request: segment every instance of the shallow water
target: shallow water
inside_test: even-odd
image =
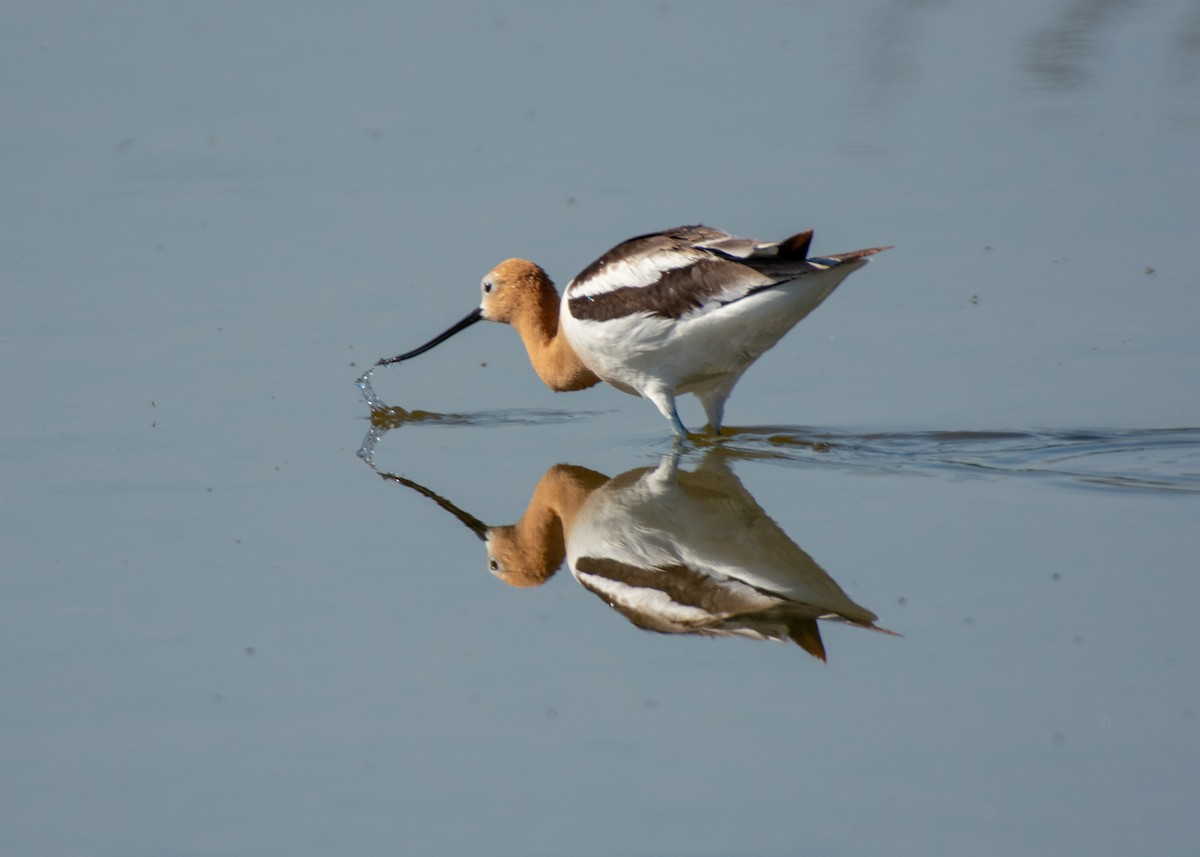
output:
[[[698,434],[672,444],[675,451],[712,450],[729,457],[884,473],[923,473],[948,476],[956,471],[981,475],[1026,475],[1099,488],[1193,493],[1200,490],[1200,428],[1105,430],[977,431],[918,431],[864,434],[811,427],[760,426],[746,428],[728,427],[718,436]],[[408,425],[466,426],[492,428],[514,425],[550,425],[595,417],[595,412],[507,409],[474,413],[446,414],[388,406],[370,395],[371,425],[357,455],[373,466],[375,448],[389,431]]]
[[[946,3],[358,6],[296,15],[274,3],[183,9],[157,4],[15,4],[0,35],[0,145],[3,392],[0,609],[0,852],[7,854],[796,854],[1188,854],[1200,836],[1200,661],[1191,631],[1200,597],[1200,402],[1194,236],[1200,185],[1200,7],[1186,0],[1147,4],[1075,1],[986,5]],[[815,254],[893,243],[745,375],[727,407],[728,432],[678,443],[652,405],[606,388],[559,396],[539,386],[511,329],[482,324],[414,360],[371,374],[371,410],[354,382],[376,359],[422,343],[474,306],[482,273],[512,254],[535,258],[561,283],[621,238],[696,220],[769,240],[812,226]],[[684,423],[704,421],[685,398]]]

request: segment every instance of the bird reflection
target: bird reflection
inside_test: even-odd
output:
[[[681,470],[677,453],[665,456],[657,467],[639,468],[612,478],[583,467],[561,464],[550,468],[541,478],[522,517],[513,525],[489,526],[421,484],[392,473],[379,475],[414,489],[454,515],[486,543],[490,572],[517,588],[542,585],[565,561],[576,581],[638,627],[661,633],[792,641],[817,658],[826,659],[817,620],[835,621],[892,634],[874,624],[876,615],[853,601],[807,553],[795,544],[762,509],[730,469],[726,456],[714,449],[691,471]]]

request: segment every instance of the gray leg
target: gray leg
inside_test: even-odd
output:
[[[677,412],[674,391],[665,388],[645,389],[643,395],[655,404],[663,415],[671,422],[675,432],[678,436],[686,438],[688,433]]]
[[[698,397],[707,416],[709,425],[714,434],[719,434],[723,420],[723,414],[725,403],[729,394],[729,389],[709,393]]]

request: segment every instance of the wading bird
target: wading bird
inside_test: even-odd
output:
[[[581,390],[602,382],[652,401],[681,437],[688,435],[676,409],[676,397],[687,392],[698,396],[712,432],[720,432],[726,400],[745,370],[872,256],[890,247],[876,247],[826,256],[808,257],[811,229],[775,243],[737,237],[716,229],[697,224],[634,237],[609,250],[572,280],[561,297],[543,269],[530,261],[512,258],[499,264],[482,279],[482,303],[457,324],[417,349],[377,362],[376,367],[414,358],[482,319],[510,324],[519,332],[538,377],[555,391]]]

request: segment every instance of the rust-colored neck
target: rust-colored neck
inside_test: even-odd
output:
[[[600,379],[584,365],[561,332],[559,323],[560,297],[552,282],[543,270],[534,263],[519,259],[509,259],[497,266],[491,274],[497,285],[494,299],[490,302],[485,298],[485,317],[511,324],[519,333],[535,370],[543,382],[552,389],[559,392],[585,389],[598,383]]]
[[[579,466],[560,464],[549,469],[540,480],[523,515],[515,525],[491,528],[488,535],[489,555],[497,562],[501,579],[514,586],[527,587],[540,585],[550,578],[563,562],[565,555],[565,539],[572,530],[577,513],[590,494],[609,480],[604,475]]]

